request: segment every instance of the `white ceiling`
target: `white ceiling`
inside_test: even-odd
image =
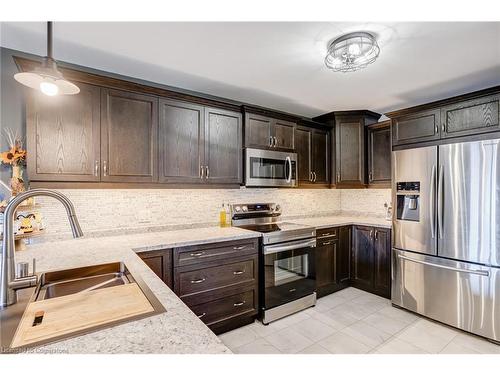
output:
[[[500,23],[323,23],[277,22],[261,23],[93,23],[54,23],[54,55],[56,59],[107,71],[308,116],[313,116],[334,110],[363,109],[384,112],[500,84]],[[377,37],[381,52],[377,61],[363,70],[352,73],[336,73],[328,70],[323,63],[327,42],[343,33],[360,30],[373,32]],[[3,22],[0,30],[1,46],[45,56],[45,23]]]

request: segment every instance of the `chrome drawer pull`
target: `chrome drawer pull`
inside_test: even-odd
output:
[[[244,273],[245,273],[244,269],[243,271],[234,271],[233,274],[236,275],[240,275]]]
[[[201,319],[202,318],[206,315],[206,312],[203,313],[199,315],[196,316]]]
[[[331,245],[333,242],[331,241],[326,242],[322,243],[323,246]]]
[[[241,246],[233,247],[233,250],[241,250],[245,248],[247,246],[245,245],[246,246]]]
[[[243,302],[235,303],[233,305],[234,307],[238,307],[243,305],[247,302],[245,301],[241,301]]]
[[[321,235],[321,237],[336,236],[336,234],[334,231],[333,233],[327,232],[329,233],[325,233]]]
[[[199,257],[205,254],[205,252],[199,252],[197,253],[190,253],[190,256],[193,257]]]
[[[189,281],[193,284],[198,284],[203,282],[207,279],[206,278],[202,278],[202,279],[193,280]]]

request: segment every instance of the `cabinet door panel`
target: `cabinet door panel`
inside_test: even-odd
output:
[[[390,230],[386,229],[376,228],[374,234],[374,291],[379,294],[390,299],[391,283],[391,261]]]
[[[288,121],[280,120],[274,120],[274,135],[276,139],[276,143],[275,147],[284,150],[295,150],[295,130],[296,124]]]
[[[373,228],[369,227],[355,226],[353,228],[353,244],[351,258],[352,265],[351,268],[351,280],[354,286],[366,290],[371,291],[373,288],[373,274],[374,254],[372,238],[373,240]]]
[[[28,173],[31,181],[99,181],[100,144],[100,88],[82,83],[77,83],[81,91],[78,95],[73,95],[50,97],[32,90],[28,96],[26,108],[27,118],[27,148],[30,153],[27,159]]]
[[[204,141],[203,137],[204,125],[204,107],[181,102],[166,100],[160,100],[160,126],[159,139],[160,159],[159,163],[160,169],[160,182],[188,183],[202,183],[200,168],[203,162],[204,156]]]
[[[270,148],[270,139],[272,132],[271,130],[272,128],[273,119],[266,117],[247,113],[245,117],[245,147],[259,147]]]
[[[216,183],[241,183],[242,177],[242,143],[241,139],[242,133],[242,117],[239,113],[210,108],[205,108],[205,165],[208,166],[208,181]]]
[[[336,153],[337,185],[349,184],[364,185],[364,127],[362,123],[358,122],[347,122],[339,121],[336,125]]]
[[[338,280],[336,281],[340,284],[348,284],[350,279],[350,266],[351,244],[351,226],[346,226],[339,229],[339,248],[337,260],[337,274]]]
[[[329,184],[329,157],[328,146],[329,136],[328,132],[320,130],[314,130],[312,137],[312,154],[314,178],[314,182],[318,184]]]
[[[386,127],[382,128],[369,129],[368,146],[369,171],[368,176],[369,180],[369,184],[390,184],[391,180],[391,151],[390,128]]]
[[[157,119],[158,113],[158,103],[157,98],[149,96],[122,91],[103,89],[101,106],[102,110],[101,139],[101,152],[102,158],[101,181],[130,182],[152,182],[157,180],[157,139],[158,123]]]
[[[332,292],[328,289],[334,289],[337,279],[336,265],[337,259],[337,254],[338,242],[334,239],[329,241],[319,241],[319,245],[315,251],[316,277],[316,282],[318,297]]]
[[[393,128],[392,132],[393,136],[392,145],[397,145],[436,140],[440,138],[439,126],[440,120],[440,111],[437,109],[404,116],[393,120]]]
[[[312,172],[312,162],[311,158],[312,150],[312,130],[307,128],[297,128],[296,133],[296,149],[298,161],[298,180],[299,184],[308,184],[312,182],[311,172]]]
[[[172,289],[173,288],[172,275],[173,271],[172,266],[172,249],[167,249],[165,250],[158,250],[136,253],[156,275],[168,286]]]
[[[442,137],[445,138],[491,132],[500,130],[499,113],[499,107],[500,95],[496,95],[463,102],[447,106],[441,109]]]

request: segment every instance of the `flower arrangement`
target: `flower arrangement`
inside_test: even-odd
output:
[[[1,163],[7,165],[12,168],[11,188],[13,196],[25,191],[24,181],[22,175],[22,168],[26,163],[26,151],[23,147],[23,142],[17,132],[14,133],[11,129],[7,129],[5,132],[10,149],[8,151],[0,153],[0,159]]]
[[[26,150],[23,149],[22,142],[17,132],[13,133],[11,129],[8,129],[5,131],[10,149],[8,151],[0,153],[0,159],[3,164],[8,164],[12,166],[17,165],[21,166],[25,165],[26,159]]]

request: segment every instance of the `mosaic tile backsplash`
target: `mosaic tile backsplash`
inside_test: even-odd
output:
[[[337,190],[333,189],[242,189],[147,189],[125,189],[121,190],[107,189],[72,189],[62,190],[74,204],[83,232],[104,232],[117,229],[124,231],[141,228],[190,225],[217,225],[221,203],[238,203],[275,202],[281,204],[284,218],[301,216],[337,214],[343,212],[381,216],[385,214],[383,203],[390,201],[390,189]],[[48,198],[38,198],[37,202],[41,204],[41,210],[44,220],[47,235],[71,235],[64,210],[58,202]]]

